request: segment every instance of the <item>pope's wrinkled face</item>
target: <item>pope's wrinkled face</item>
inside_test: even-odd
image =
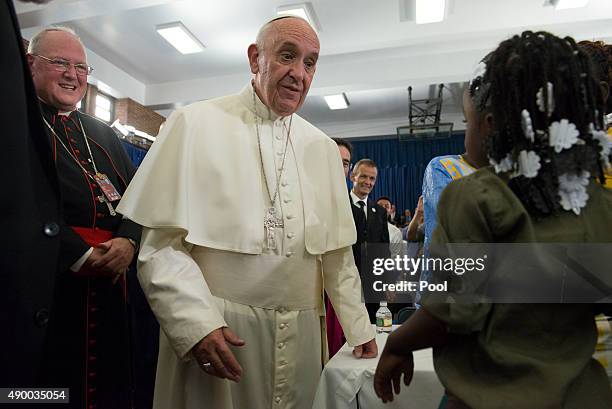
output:
[[[86,64],[86,58],[85,51],[77,38],[68,32],[58,31],[52,31],[46,33],[40,42],[38,49],[35,53],[43,57],[28,53],[28,60],[31,70],[33,80],[37,94],[44,102],[62,111],[71,111],[76,109],[76,105],[83,97],[86,91],[87,83],[87,75],[78,74],[74,66],[63,72],[57,70],[58,67],[41,57],[53,60],[62,60],[74,64]]]
[[[286,18],[272,22],[260,44],[252,44],[249,48],[248,53],[251,71],[255,76],[254,85],[257,93],[262,102],[278,115],[286,116],[295,112],[302,106],[311,84],[315,71],[319,53],[319,42],[316,34],[306,22],[296,18]]]

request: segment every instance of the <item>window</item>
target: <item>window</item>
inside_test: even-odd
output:
[[[103,94],[99,93],[96,95],[95,110],[95,116],[102,120],[110,123],[112,115],[111,116],[112,106],[112,102],[110,98]]]

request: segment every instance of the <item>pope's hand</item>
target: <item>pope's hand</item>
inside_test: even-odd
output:
[[[209,375],[238,382],[242,375],[243,370],[228,346],[228,343],[234,346],[241,346],[245,345],[245,341],[241,339],[228,328],[224,327],[213,331],[192,348],[192,353],[198,362],[201,368]]]
[[[365,358],[363,359],[374,358],[377,356],[378,352],[377,345],[374,338],[373,339],[361,345],[355,346],[353,351],[353,355],[358,359]]]

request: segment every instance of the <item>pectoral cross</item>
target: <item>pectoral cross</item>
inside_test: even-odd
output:
[[[264,226],[266,233],[266,238],[267,248],[270,250],[274,250],[277,248],[276,243],[275,232],[275,228],[280,228],[284,227],[283,220],[276,215],[276,211],[275,207],[270,207],[267,211],[264,218]]]
[[[117,214],[112,205],[104,195],[99,195],[101,196],[97,196],[97,198],[100,203],[104,203],[106,204],[108,209],[111,216],[115,216]]]

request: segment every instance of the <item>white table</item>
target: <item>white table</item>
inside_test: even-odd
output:
[[[418,351],[414,352],[414,375],[411,385],[407,388],[402,381],[400,396],[394,396],[393,402],[385,404],[376,396],[373,387],[373,377],[379,359],[355,359],[352,355],[352,349],[346,343],[341,349],[327,364],[322,372],[312,409],[437,409],[444,392],[433,368],[432,349]],[[387,336],[386,334],[377,334],[376,338],[379,354],[382,353]]]

